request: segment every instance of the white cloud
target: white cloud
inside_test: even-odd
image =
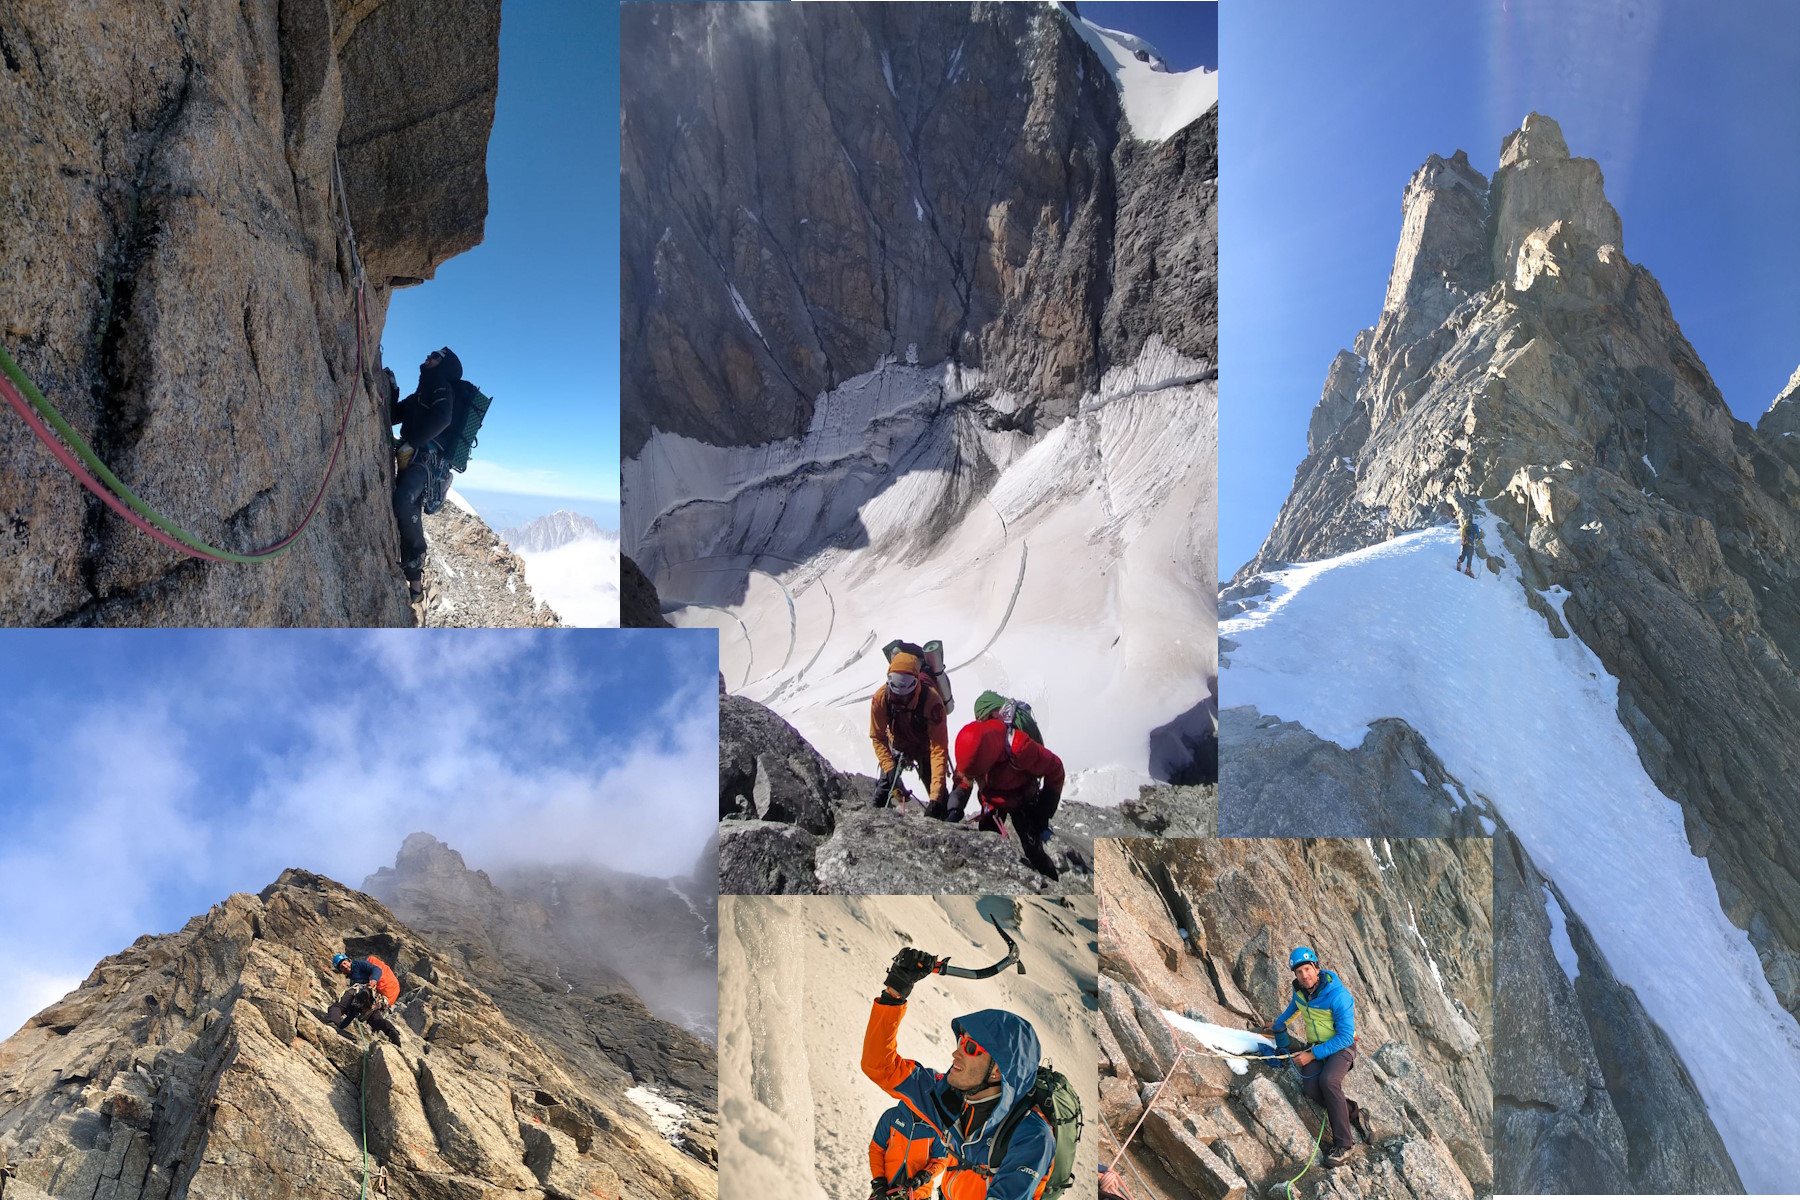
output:
[[[510,466],[490,460],[477,458],[471,460],[467,471],[458,478],[458,488],[575,499],[588,499],[613,503],[619,500],[618,471],[571,472],[556,468]]]
[[[44,972],[28,965],[21,965],[16,958],[9,964],[5,984],[0,986],[0,1040],[4,1040],[23,1027],[26,1021],[79,986],[85,976],[65,975]]]

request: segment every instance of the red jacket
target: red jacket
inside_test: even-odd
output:
[[[1021,730],[1014,729],[1010,757],[1007,752],[1004,724],[998,718],[968,723],[958,734],[955,748],[956,774],[959,785],[978,785],[985,803],[1004,808],[1014,806],[1037,791],[1041,780],[1043,789],[1060,793],[1065,778],[1063,765],[1057,756],[1033,740]]]

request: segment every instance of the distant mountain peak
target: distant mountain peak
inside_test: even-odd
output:
[[[589,540],[603,540],[609,536],[595,520],[585,515],[568,510],[560,510],[541,516],[528,523],[505,530],[501,536],[516,552],[537,553],[555,549],[575,542]]]

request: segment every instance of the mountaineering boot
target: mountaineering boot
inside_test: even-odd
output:
[[[1336,1169],[1344,1165],[1351,1153],[1353,1147],[1338,1147],[1334,1145],[1325,1152],[1321,1162],[1326,1169]]]

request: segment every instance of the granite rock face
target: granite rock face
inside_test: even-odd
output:
[[[1311,1159],[1323,1113],[1303,1097],[1294,1070],[1253,1061],[1241,1075],[1164,1017],[1165,1011],[1234,1030],[1274,1020],[1288,999],[1287,953],[1293,945],[1310,944],[1356,997],[1357,1056],[1344,1090],[1362,1109],[1366,1134],[1345,1166],[1325,1173],[1315,1164],[1299,1181],[1297,1195],[1366,1198],[1484,1196],[1494,1192],[1492,1111],[1495,1055],[1491,843],[1485,839],[1377,841],[1145,840],[1099,844],[1096,886],[1101,902],[1102,1119],[1110,1130],[1126,1131],[1143,1116],[1143,1133],[1127,1153],[1133,1168],[1166,1194],[1217,1198],[1268,1194]]]
[[[283,538],[299,524],[325,474],[342,413],[351,406],[343,450],[317,516],[289,552],[266,565],[203,564],[158,545],[107,511],[64,471],[9,409],[0,421],[0,508],[10,515],[0,543],[0,623],[13,624],[202,625],[406,625],[409,619],[391,508],[387,426],[371,387],[391,288],[428,278],[442,261],[480,242],[486,213],[485,157],[498,80],[499,0],[248,0],[243,4],[110,0],[92,5],[15,7],[0,17],[0,143],[11,166],[0,209],[0,337],[25,371],[125,484],[177,523],[215,544],[246,551]],[[353,267],[333,174],[336,153],[368,282],[364,380],[358,385]]]
[[[533,597],[523,559],[478,516],[449,502],[437,513],[424,516],[428,548],[423,577],[427,589],[420,601],[412,605],[413,620],[418,626],[443,628],[556,627],[563,623],[551,607]]]
[[[285,1196],[321,1199],[356,1194],[363,1184],[362,1132],[365,1107],[371,1180],[395,1196],[552,1198],[646,1196],[696,1200],[716,1194],[716,1170],[656,1131],[647,1115],[622,1094],[630,1078],[617,1066],[594,1073],[483,990],[458,950],[404,926],[374,899],[308,872],[291,870],[258,895],[236,894],[170,935],[146,936],[98,965],[86,982],[0,1045],[0,1140],[14,1169],[6,1200],[69,1196],[225,1198],[265,1195],[274,1179]],[[396,968],[403,994],[392,1016],[402,1035],[397,1047],[378,1037],[368,1052],[320,1019],[343,986],[329,971],[330,955],[341,949],[353,955],[376,953]]]

